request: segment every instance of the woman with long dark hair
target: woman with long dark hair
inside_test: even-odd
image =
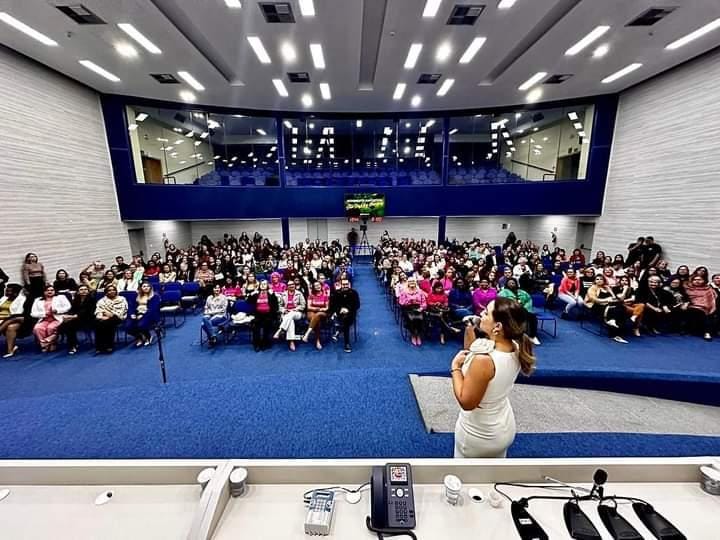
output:
[[[516,432],[516,423],[509,396],[519,372],[530,376],[535,366],[532,342],[526,333],[527,311],[516,301],[506,298],[498,298],[489,304],[480,317],[479,328],[489,338],[475,340],[466,350],[460,351],[453,359],[451,366],[453,391],[461,409],[455,428],[455,445],[454,456],[459,458],[506,457],[507,450],[514,440]]]
[[[22,267],[22,277],[25,288],[30,298],[38,298],[43,296],[43,292],[46,282],[46,276],[44,266],[39,262],[38,257],[35,253],[28,253],[25,257]]]

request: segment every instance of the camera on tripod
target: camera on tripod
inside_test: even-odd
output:
[[[360,226],[360,231],[362,232],[366,232],[368,228],[367,225],[369,217],[369,214],[361,214],[360,219],[361,217],[362,223]]]

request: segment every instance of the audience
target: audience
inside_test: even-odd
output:
[[[0,335],[4,335],[6,340],[6,347],[7,351],[3,358],[11,358],[17,353],[18,349],[16,342],[18,332],[25,319],[25,308],[27,300],[23,293],[22,285],[11,283],[6,286],[4,291],[5,295],[0,300]]]
[[[40,263],[36,254],[32,253],[28,253],[25,258],[22,268],[22,278],[24,286],[30,297],[34,299],[42,296],[44,288],[46,284],[46,276],[44,266]]]
[[[256,352],[270,348],[272,343],[271,336],[277,320],[279,312],[279,305],[277,295],[272,292],[269,288],[269,283],[265,280],[261,280],[256,294],[251,295],[247,302],[253,307],[254,317],[255,317],[252,329],[253,335],[253,345]]]
[[[402,309],[406,324],[411,336],[411,343],[415,346],[419,346],[423,343],[421,337],[424,320],[424,312],[427,306],[427,296],[417,285],[417,280],[415,277],[407,278],[406,286],[401,291],[398,296],[398,302]]]
[[[220,285],[214,285],[211,294],[206,298],[202,320],[202,330],[206,333],[210,347],[214,347],[217,343],[218,332],[223,330],[223,328],[229,321],[228,314],[228,299],[221,291]]]
[[[38,320],[33,329],[33,333],[36,337],[41,347],[43,353],[55,351],[59,327],[63,321],[63,315],[69,311],[71,307],[70,303],[65,295],[56,295],[54,287],[49,284],[45,285],[42,297],[35,299],[31,309],[31,317]]]
[[[315,333],[315,345],[318,350],[322,350],[321,337],[321,328],[327,317],[329,306],[329,296],[323,289],[323,284],[319,281],[314,281],[312,288],[307,300],[307,316],[309,324],[307,330],[302,339],[303,342],[307,342],[311,333]]]
[[[279,307],[281,318],[280,325],[274,335],[274,339],[280,339],[281,332],[285,334],[289,349],[292,351],[296,350],[295,342],[298,338],[295,332],[295,323],[301,319],[306,307],[306,300],[302,293],[297,289],[294,281],[290,281],[287,286],[286,290],[279,294]]]
[[[88,330],[92,328],[95,314],[96,304],[95,298],[88,286],[84,284],[81,284],[72,300],[70,310],[64,315],[60,330],[67,338],[68,354],[73,355],[77,353],[78,349],[78,345],[77,332],[82,329]]]
[[[135,337],[135,347],[151,345],[152,341],[151,331],[154,325],[157,321],[160,305],[160,297],[153,292],[152,285],[146,281],[141,284],[137,292],[135,304],[135,311],[129,315],[131,321],[127,331],[131,336]]]
[[[355,322],[360,306],[360,298],[358,292],[351,288],[351,283],[348,278],[340,279],[340,286],[339,290],[332,290],[330,298],[330,311],[337,321],[343,334],[344,344],[344,350],[347,354],[352,352],[350,341],[350,329]],[[333,340],[337,340],[337,333],[333,335]]]
[[[115,337],[115,333],[118,326],[127,318],[128,304],[126,299],[118,294],[117,287],[111,284],[104,289],[105,295],[97,301],[95,312],[95,345],[97,354],[110,354],[114,351]]]

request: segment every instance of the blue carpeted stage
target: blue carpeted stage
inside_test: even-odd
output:
[[[211,351],[199,348],[199,320],[191,317],[181,329],[169,329],[165,344],[169,384],[162,386],[156,348],[138,350],[127,347],[110,356],[95,357],[87,350],[71,358],[64,351],[46,356],[29,353],[29,342],[22,343],[24,352],[12,360],[0,360],[0,458],[293,457],[436,457],[452,455],[452,435],[426,434],[408,379],[407,373],[446,373],[455,347],[429,343],[418,350],[403,342],[369,267],[359,267],[357,284],[363,303],[359,325],[360,336],[352,354],[344,354],[340,345],[329,343],[322,352],[303,344],[292,354],[282,342],[269,351],[257,354],[243,340]],[[624,346],[582,331],[577,323],[558,321],[559,338],[542,337],[538,374],[527,382],[603,389],[720,404],[720,343],[685,337],[644,337]],[[720,454],[720,438],[666,435],[559,433],[555,434],[520,434],[509,453],[516,457],[565,456],[658,456]]]

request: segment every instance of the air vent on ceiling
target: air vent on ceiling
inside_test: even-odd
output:
[[[308,72],[287,72],[288,78],[292,83],[310,83],[310,77]]]
[[[552,76],[545,80],[543,84],[562,84],[574,75],[571,74],[557,74]]]
[[[474,25],[477,20],[484,10],[486,5],[455,5],[447,22],[448,25]]]
[[[291,6],[288,2],[259,2],[259,6],[267,23],[295,23],[295,20]]]
[[[424,73],[420,75],[420,76],[417,82],[419,84],[436,84],[443,74],[431,73]]]
[[[626,26],[651,26],[663,19],[677,9],[676,7],[665,7],[661,8],[651,8],[644,12],[638,17],[626,24]]]
[[[75,4],[71,5],[62,5],[56,6],[56,8],[79,24],[84,25],[107,24],[107,23],[83,5],[79,4]]]
[[[154,78],[158,83],[163,84],[179,84],[179,81],[171,74],[150,74],[150,76]]]

